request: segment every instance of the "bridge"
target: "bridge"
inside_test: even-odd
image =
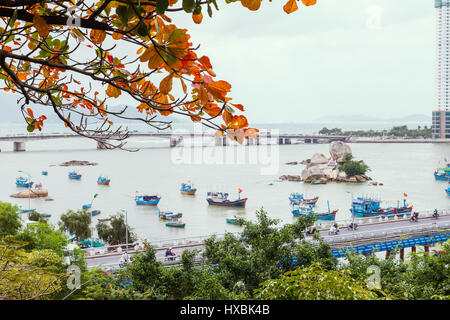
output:
[[[441,243],[450,238],[450,209],[438,210],[440,217],[436,219],[432,217],[433,210],[420,211],[418,222],[411,222],[408,215],[401,216],[393,215],[389,217],[365,218],[356,218],[352,220],[335,221],[340,225],[340,232],[336,235],[329,234],[329,225],[333,222],[320,222],[316,223],[318,233],[331,247],[333,256],[337,258],[344,257],[347,252],[352,250],[356,253],[368,256],[384,250],[386,259],[390,256],[392,250],[399,248],[400,259],[404,260],[405,249],[410,248],[411,252],[415,252],[417,246],[423,246],[425,252],[429,252],[429,248],[437,243]],[[180,263],[180,257],[183,250],[200,249],[195,259],[200,264],[203,260],[201,252],[204,248],[204,240],[212,235],[175,239],[148,241],[157,250],[156,257],[163,265],[168,266]],[[101,267],[113,269],[118,268],[121,255],[127,246],[123,244],[114,246],[83,249],[87,252],[86,259],[88,268]],[[146,246],[142,243],[129,244],[129,255],[131,256]],[[175,260],[167,260],[164,255],[165,250],[171,246],[177,255]],[[305,234],[305,239],[315,245],[319,245],[318,241]],[[345,227],[352,222],[356,222],[358,227],[355,231]],[[223,238],[224,234],[217,234],[217,239]],[[241,233],[236,231],[235,236],[239,237]]]
[[[305,143],[328,143],[334,141],[349,141],[350,136],[324,135],[310,135],[286,133],[276,135],[269,132],[259,132],[256,138],[250,138],[246,140],[246,145],[274,144],[292,144],[292,141],[297,141],[301,140]],[[129,133],[129,137],[148,137],[169,139],[169,147],[181,146],[184,138],[214,138],[214,146],[225,146],[233,142],[225,136],[219,137],[215,137],[214,133],[210,132],[193,133],[185,132],[140,132],[134,131]],[[34,140],[55,139],[84,138],[76,133],[54,133],[50,134],[36,133],[29,133],[27,134],[17,134],[0,136],[0,141],[13,141],[13,151],[26,151],[25,142]],[[97,142],[97,149],[105,149],[104,144]],[[102,138],[102,135],[97,136]]]

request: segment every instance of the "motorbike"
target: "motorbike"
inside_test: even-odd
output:
[[[434,210],[432,217],[436,219],[438,219],[439,215],[438,211],[436,210]]]
[[[353,230],[353,231],[357,229],[358,225],[357,224],[352,222],[352,223],[349,224],[348,227],[349,230]]]
[[[339,233],[339,229],[335,229],[333,230],[329,230],[328,233],[330,235],[337,235]]]
[[[410,219],[410,222],[418,222],[418,217],[419,213],[418,212],[414,212]]]

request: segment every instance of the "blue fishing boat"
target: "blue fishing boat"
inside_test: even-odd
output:
[[[167,211],[160,211],[159,214],[159,218],[166,220],[177,219],[182,217],[182,213],[175,213]]]
[[[46,217],[51,217],[51,214],[47,213],[40,213],[40,216],[43,217],[48,218]]]
[[[182,183],[181,185],[180,192],[183,194],[190,195],[194,195],[197,189],[192,186],[194,185],[190,183],[190,181],[187,182],[189,183]]]
[[[80,180],[82,175],[74,171],[73,172],[69,172],[68,176],[70,180],[71,179]]]
[[[401,216],[406,215],[410,215],[412,211],[413,205],[406,205],[406,199],[403,200],[403,206],[396,205],[396,207],[380,208],[380,200],[370,198],[366,197],[358,197],[353,199],[350,211],[354,216],[359,217],[365,217],[388,216],[398,215]]]
[[[299,200],[303,200],[304,198],[303,194],[299,193],[291,193],[289,197],[289,199],[291,203],[291,204],[295,204],[299,202]]]
[[[235,217],[233,218],[226,218],[226,222],[231,224],[242,225],[243,221],[243,220],[244,219]]]
[[[450,163],[447,163],[446,167],[444,168],[439,168],[435,170],[434,174],[435,180],[446,181],[450,181]]]
[[[99,176],[97,182],[97,184],[104,185],[109,185],[110,181],[111,180],[107,177],[105,177]]]
[[[339,211],[337,210],[330,211],[329,204],[327,201],[328,205],[328,211],[323,213],[320,213],[314,212],[313,207],[315,206],[306,204],[293,205],[293,208],[292,213],[295,217],[304,215],[305,216],[310,216],[317,220],[335,220],[336,213]]]
[[[23,177],[19,177],[17,178],[16,179],[16,186],[21,187],[31,188],[33,184],[33,182],[28,178]]]
[[[82,207],[82,209],[90,209],[92,205],[90,204],[84,204]]]
[[[180,220],[176,218],[170,219],[172,221],[167,223],[166,224],[167,227],[184,228],[185,227],[185,223],[184,223]]]
[[[450,196],[450,181],[446,189],[445,190],[447,195]]]
[[[47,176],[48,175],[48,171],[44,170],[42,171],[42,175]]]
[[[137,205],[149,205],[156,206],[159,202],[161,198],[157,195],[136,195],[135,197],[135,201]]]

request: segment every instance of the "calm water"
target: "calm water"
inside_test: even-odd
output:
[[[436,167],[442,166],[444,158],[450,159],[450,145],[442,144],[350,144],[354,157],[365,161],[372,170],[369,174],[375,181],[382,182],[383,186],[334,183],[323,185],[307,185],[297,182],[277,181],[280,175],[302,173],[303,165],[291,166],[284,163],[291,161],[301,161],[318,152],[328,155],[329,144],[302,144],[275,146],[268,150],[260,146],[192,148],[188,147],[169,149],[167,140],[131,139],[129,145],[142,147],[137,153],[114,150],[96,150],[94,142],[82,139],[27,141],[27,152],[19,153],[10,152],[13,142],[1,142],[0,163],[0,201],[9,202],[28,207],[28,199],[16,199],[8,196],[25,189],[15,187],[15,179],[19,170],[27,171],[35,182],[41,182],[54,200],[31,199],[31,206],[41,212],[52,213],[50,220],[54,224],[67,209],[81,209],[82,204],[90,202],[95,193],[99,194],[92,207],[103,211],[97,218],[104,218],[120,209],[127,209],[129,224],[139,236],[150,240],[179,238],[231,231],[239,231],[240,227],[227,224],[224,219],[236,215],[255,220],[255,211],[263,206],[273,218],[281,219],[285,223],[293,223],[288,197],[291,192],[303,192],[308,197],[319,196],[318,209],[325,211],[329,199],[331,208],[339,209],[337,220],[349,217],[351,194],[357,195],[366,194],[379,197],[393,204],[402,199],[403,193],[408,193],[408,202],[413,204],[416,210],[439,208],[449,208],[450,202],[444,191],[447,183],[434,180],[433,172]],[[237,197],[237,188],[243,189],[242,197],[249,197],[246,209],[236,209],[209,207],[206,201],[206,191],[228,191],[231,198]],[[185,229],[168,228],[158,217],[158,209],[183,212],[183,220],[186,224]],[[135,191],[159,193],[162,197],[158,207],[137,207],[134,202]],[[80,167],[67,167],[51,166],[70,160],[86,160],[99,163],[98,166]],[[198,189],[196,196],[180,195],[180,182],[191,180]],[[74,168],[84,175],[80,181],[68,180],[67,173]],[[96,185],[96,179],[101,174],[111,177],[111,186]],[[41,176],[42,169],[48,170],[48,176]],[[234,161],[227,160],[226,155],[230,157],[235,154]]]

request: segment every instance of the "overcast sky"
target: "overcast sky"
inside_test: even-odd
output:
[[[316,6],[302,7],[296,12],[286,16],[282,9],[283,0],[270,2],[264,0],[260,11],[251,12],[238,3],[226,4],[221,0],[220,11],[214,13],[211,20],[205,12],[202,24],[196,26],[188,16],[180,14],[173,21],[179,26],[185,26],[190,32],[193,42],[201,44],[200,52],[210,57],[217,76],[231,82],[233,100],[244,105],[249,119],[253,122],[302,122],[328,115],[345,114],[363,114],[376,117],[395,117],[407,114],[430,114],[434,105],[435,63],[435,9],[433,0],[318,0]]]
[[[201,45],[198,55],[209,55],[218,79],[222,79],[231,83],[233,101],[244,105],[250,123],[277,122],[307,122],[329,115],[363,114],[374,117],[396,117],[412,114],[423,114],[430,115],[435,103],[435,9],[433,0],[318,0],[315,6],[306,7],[299,4],[300,10],[287,16],[281,8],[287,0],[263,1],[260,11],[251,12],[239,3],[226,4],[219,0],[219,11],[214,11],[212,20],[205,11],[202,24],[196,25],[188,14],[176,13],[170,16],[178,27],[188,29],[193,43]],[[131,102],[121,98],[116,104]]]

